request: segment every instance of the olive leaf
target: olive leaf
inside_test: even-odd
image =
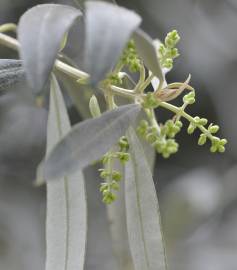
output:
[[[9,87],[19,82],[24,79],[24,71],[22,67],[22,62],[21,60],[7,59],[0,59],[0,90],[4,90]]]
[[[85,12],[85,65],[87,70],[91,76],[90,81],[92,85],[95,85],[106,76],[106,75],[113,67],[121,54],[123,49],[128,41],[134,30],[139,26],[141,19],[139,15],[129,10],[110,3],[99,1],[89,1],[85,3]]]
[[[89,165],[98,159],[109,150],[112,145],[125,133],[130,124],[134,122],[140,110],[139,106],[134,104],[121,106],[114,110],[107,112],[96,118],[87,120],[75,125],[72,129],[56,146],[42,165],[43,173],[45,179],[48,180],[62,176],[76,169],[83,168]]]
[[[128,235],[131,253],[133,258],[134,265],[136,270],[167,270],[164,248],[158,202],[151,172],[141,145],[133,129],[129,128],[127,135],[129,141],[131,157],[130,161],[126,164],[125,171],[125,195],[126,201],[127,223]]]
[[[60,47],[60,45],[65,35],[75,20],[83,14],[79,10],[69,6],[54,4],[45,4],[36,6],[30,9],[25,13],[23,15],[20,20],[18,30],[18,37],[21,45],[20,52],[27,78],[32,88],[36,91],[38,91],[42,89],[48,78]]]
[[[134,32],[133,36],[134,42],[135,40],[136,47],[140,56],[149,70],[157,77],[158,77],[161,82],[165,81],[164,80],[163,74],[158,57],[157,51],[153,43],[153,41],[145,32],[140,29],[138,29]]]
[[[84,177],[81,171],[78,170],[69,176],[66,176],[55,181],[47,183],[47,218],[46,233],[47,249],[46,270],[83,270],[86,246],[87,222],[87,214],[85,190]],[[54,77],[51,82],[50,99],[50,105],[48,121],[47,142],[47,155],[48,155],[57,142],[66,134],[71,130],[70,123],[62,95],[57,82]]]

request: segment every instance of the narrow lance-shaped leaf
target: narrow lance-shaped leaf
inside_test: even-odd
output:
[[[75,173],[63,178],[58,179],[55,181],[47,183],[47,220],[46,233],[47,249],[46,270],[83,270],[86,245],[87,223],[87,215],[84,179],[82,172],[78,170]],[[50,103],[50,108],[48,121],[47,142],[47,155],[59,140],[70,131],[70,124],[63,98],[55,78],[54,77],[51,84]]]
[[[127,135],[129,141],[131,157],[130,161],[126,164],[125,173],[125,192],[126,200],[127,222],[128,235],[131,253],[133,258],[134,265],[136,270],[167,270],[161,225],[159,207],[151,172],[143,151],[142,147],[133,129],[130,128]]]
[[[77,9],[68,6],[53,4],[44,4],[32,8],[25,13],[23,15],[20,20],[18,30],[18,35],[21,46],[20,53],[24,66],[28,80],[32,88],[36,91],[41,90],[49,76],[58,52],[59,51],[61,42],[72,24],[82,13]]]
[[[141,21],[141,17],[134,12],[118,6],[100,1],[89,1],[85,3],[86,8],[85,17],[85,32],[86,36],[85,45],[85,63],[87,71],[91,74],[91,83],[94,85],[104,78],[116,63],[130,37],[133,32],[139,25]]]
[[[157,77],[158,77],[161,82],[164,80],[162,71],[155,46],[154,47],[153,41],[145,32],[140,29],[138,29],[133,35],[133,37],[135,41],[136,47],[140,56],[149,70]]]
[[[63,139],[61,141],[50,154],[47,160],[42,164],[44,172],[43,173],[45,179],[49,180],[66,174],[79,168],[83,168],[89,165],[93,162],[97,160],[110,149],[111,146],[116,143],[119,138],[124,135],[129,125],[135,121],[137,115],[140,110],[140,106],[132,104],[119,107],[119,108],[105,113],[101,116],[94,119],[90,119],[82,122],[74,126],[67,136]]]
[[[5,59],[0,59],[0,90],[4,90],[9,87],[23,80],[24,78],[24,71],[22,67],[22,62],[21,60]]]

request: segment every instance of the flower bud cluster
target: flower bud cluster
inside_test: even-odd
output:
[[[124,165],[129,159],[130,158],[129,153],[127,153],[129,146],[127,138],[124,136],[122,137],[121,137],[118,143],[119,151],[115,152],[111,151],[105,154],[102,160],[103,164],[104,164],[104,168],[99,170],[100,172],[100,177],[105,180],[103,181],[105,182],[101,183],[100,190],[103,196],[103,202],[107,204],[111,204],[112,202],[116,200],[116,196],[115,191],[117,191],[120,189],[119,182],[121,181],[122,177],[122,176],[121,172],[117,171],[112,168],[112,160],[117,159]]]
[[[122,63],[126,66],[128,66],[130,72],[137,72],[140,70],[141,66],[141,62],[139,58],[136,50],[135,43],[133,40],[130,40],[128,43],[126,48],[125,49],[121,58]]]
[[[148,92],[144,98],[143,101],[142,106],[146,109],[154,109],[158,107],[159,103],[159,101],[153,92]]]
[[[187,130],[188,134],[192,134],[195,130],[197,128],[198,128],[204,131],[200,134],[198,142],[198,145],[204,145],[207,141],[208,137],[211,142],[211,145],[210,150],[212,153],[217,152],[221,153],[225,152],[225,146],[227,142],[227,140],[225,139],[221,139],[215,136],[212,135],[216,133],[217,133],[219,129],[219,126],[217,125],[210,124],[207,129],[204,127],[207,123],[209,121],[205,118],[201,118],[197,116],[193,118],[195,122],[191,122],[189,125]]]
[[[165,39],[165,43],[160,45],[159,50],[159,54],[160,62],[162,67],[165,68],[171,69],[173,66],[173,59],[177,58],[179,56],[179,52],[176,46],[180,39],[180,37],[177,31],[176,30],[172,30],[174,31],[169,32],[166,37]]]
[[[166,121],[166,123],[162,126],[160,126],[160,133],[157,128],[149,125],[148,121],[144,120],[142,120],[137,128],[137,131],[139,135],[143,138],[156,149],[156,150],[160,155],[161,153],[164,158],[169,158],[170,156],[178,151],[178,147],[179,147],[178,143],[174,139],[177,133],[181,131],[182,125],[181,121],[173,122],[175,121],[170,120]]]
[[[119,75],[120,74],[116,74],[113,73],[109,74],[105,82],[106,83],[109,85],[121,86],[123,84],[123,80],[122,79]]]

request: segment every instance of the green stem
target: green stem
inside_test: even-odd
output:
[[[124,65],[122,62],[123,61],[119,61],[115,67],[112,73],[115,74],[119,73],[122,69]]]
[[[189,121],[189,122],[194,124],[195,125],[211,140],[213,139],[213,135],[202,125],[197,124],[194,118],[183,110],[182,107],[178,107],[166,102],[161,102],[159,105],[159,106],[169,110],[174,113],[183,117]]]
[[[128,98],[134,100],[136,96],[136,95],[133,90],[130,90],[116,86],[112,85],[111,84],[110,89],[114,94]]]
[[[141,93],[142,92],[148,87],[152,80],[155,76],[152,74],[150,74],[145,81],[140,87],[139,92]]]
[[[17,25],[13,23],[7,23],[0,26],[0,33],[8,32],[13,31],[11,32],[16,32],[17,29]]]
[[[148,118],[148,119],[150,122],[153,128],[154,127],[155,127],[159,135],[160,133],[160,127],[158,123],[157,122],[157,121],[154,110],[152,109],[145,109],[145,112]]]
[[[142,87],[143,83],[144,85],[145,79],[145,68],[142,64],[140,68],[140,76],[139,81],[134,89],[134,92],[138,93],[142,93],[143,92]]]

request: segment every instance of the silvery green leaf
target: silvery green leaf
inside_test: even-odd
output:
[[[127,222],[128,235],[131,253],[133,258],[134,265],[136,270],[167,270],[161,224],[158,202],[151,172],[143,151],[142,147],[133,129],[130,128],[127,135],[129,141],[131,157],[130,161],[126,164],[125,171],[125,194],[126,200]]]
[[[22,62],[21,60],[5,59],[0,59],[0,90],[4,90],[9,87],[23,80],[24,78],[24,71],[22,67]]]
[[[36,91],[41,90],[48,78],[60,47],[61,42],[72,24],[82,14],[79,10],[69,6],[53,4],[45,4],[36,6],[30,9],[25,13],[23,15],[20,20],[18,30],[18,36],[21,46],[20,52],[27,78],[32,88]]]
[[[140,110],[138,105],[131,104],[131,105],[120,106],[120,107],[114,110],[107,112],[96,118],[87,120],[75,125],[72,129],[56,146],[43,164],[44,173],[43,174],[45,179],[49,180],[64,175],[77,169],[86,167],[98,159],[109,150],[112,145],[125,133],[130,124],[134,122]]]
[[[141,19],[139,15],[127,9],[108,3],[100,1],[89,1],[85,3],[86,10],[85,11],[85,64],[87,70],[91,76],[91,82],[93,85],[97,84],[100,80],[104,79],[106,75],[113,67],[121,54],[123,49],[128,41],[134,30],[139,26]]]
[[[133,37],[135,41],[136,47],[140,56],[149,70],[157,77],[159,78],[159,80],[163,82],[163,80],[164,80],[162,71],[158,57],[157,51],[153,43],[153,41],[145,32],[140,29],[138,29],[138,30],[134,32]]]
[[[47,249],[46,270],[84,270],[84,262],[86,245],[87,223],[87,214],[85,190],[84,181],[84,177],[81,171],[77,170],[72,174],[48,183],[47,184],[47,218],[46,233]],[[69,132],[71,128],[64,101],[57,82],[55,78],[53,78],[51,83],[50,98],[50,107],[48,120],[47,143],[47,156],[60,139]]]

